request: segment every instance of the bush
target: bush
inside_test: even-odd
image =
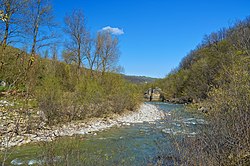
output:
[[[39,107],[44,113],[47,119],[49,124],[53,124],[61,118],[62,109],[65,109],[63,108],[62,107],[62,99],[63,93],[62,88],[57,78],[52,76],[47,76],[42,80],[41,85],[37,88],[36,95],[37,99],[39,103]]]
[[[236,57],[233,64],[234,65],[225,67],[221,74],[221,78],[225,76],[224,80],[228,81],[218,88],[215,88],[209,93],[208,98],[203,104],[206,108],[211,108],[208,117],[209,124],[197,138],[193,139],[187,138],[181,151],[181,155],[184,163],[191,165],[250,165],[250,126],[249,122],[250,116],[250,93],[249,89],[250,81],[249,58]]]

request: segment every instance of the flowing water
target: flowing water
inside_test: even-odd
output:
[[[207,122],[199,115],[196,115],[186,111],[184,105],[179,105],[164,103],[152,103],[160,109],[166,112],[166,119],[148,123],[136,124],[132,124],[128,126],[116,127],[95,134],[86,135],[74,138],[64,138],[51,143],[41,143],[14,148],[10,156],[8,161],[10,165],[41,165],[54,163],[58,165],[137,165],[146,165],[150,163],[156,164],[160,159],[164,158],[164,162],[163,165],[175,165],[177,161],[176,151],[173,146],[173,142],[184,137],[195,137],[199,132],[199,128]]]

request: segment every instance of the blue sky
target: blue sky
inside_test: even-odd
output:
[[[68,13],[74,9],[82,9],[87,19],[87,26],[93,34],[104,27],[108,26],[123,29],[124,35],[119,35],[121,55],[119,64],[125,68],[125,74],[132,75],[141,75],[161,78],[177,66],[181,60],[190,50],[195,48],[201,41],[204,35],[218,30],[221,28],[230,26],[237,20],[250,16],[250,0],[53,0],[57,22],[63,22],[63,17]]]

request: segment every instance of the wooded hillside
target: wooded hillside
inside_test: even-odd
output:
[[[190,139],[186,147],[193,147],[183,151],[184,161],[191,165],[250,165],[250,126],[249,122],[250,116],[250,19],[249,17],[242,21],[238,21],[233,27],[225,28],[204,37],[203,41],[182,60],[178,68],[173,71],[163,80],[158,81],[158,86],[163,88],[166,98],[181,98],[185,100],[190,100],[206,109],[209,112],[207,116],[209,124],[198,138]]]

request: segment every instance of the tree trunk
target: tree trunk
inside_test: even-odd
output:
[[[37,5],[38,5],[37,14],[34,26],[33,33],[34,37],[33,35],[33,42],[32,47],[31,54],[33,57],[36,53],[36,51],[37,37],[39,29],[40,15],[41,13],[40,12],[41,0],[38,0]]]
[[[80,78],[81,73],[80,69],[81,71],[81,45],[82,44],[78,43],[78,48],[77,52],[78,56],[77,54],[78,62],[78,67],[77,65],[78,69],[78,77]]]
[[[5,23],[5,27],[4,38],[2,42],[3,49],[5,49],[7,45],[7,41],[9,36],[9,32],[10,20],[11,14],[10,9],[11,7],[9,3],[7,4],[6,13],[8,17],[6,19]]]

